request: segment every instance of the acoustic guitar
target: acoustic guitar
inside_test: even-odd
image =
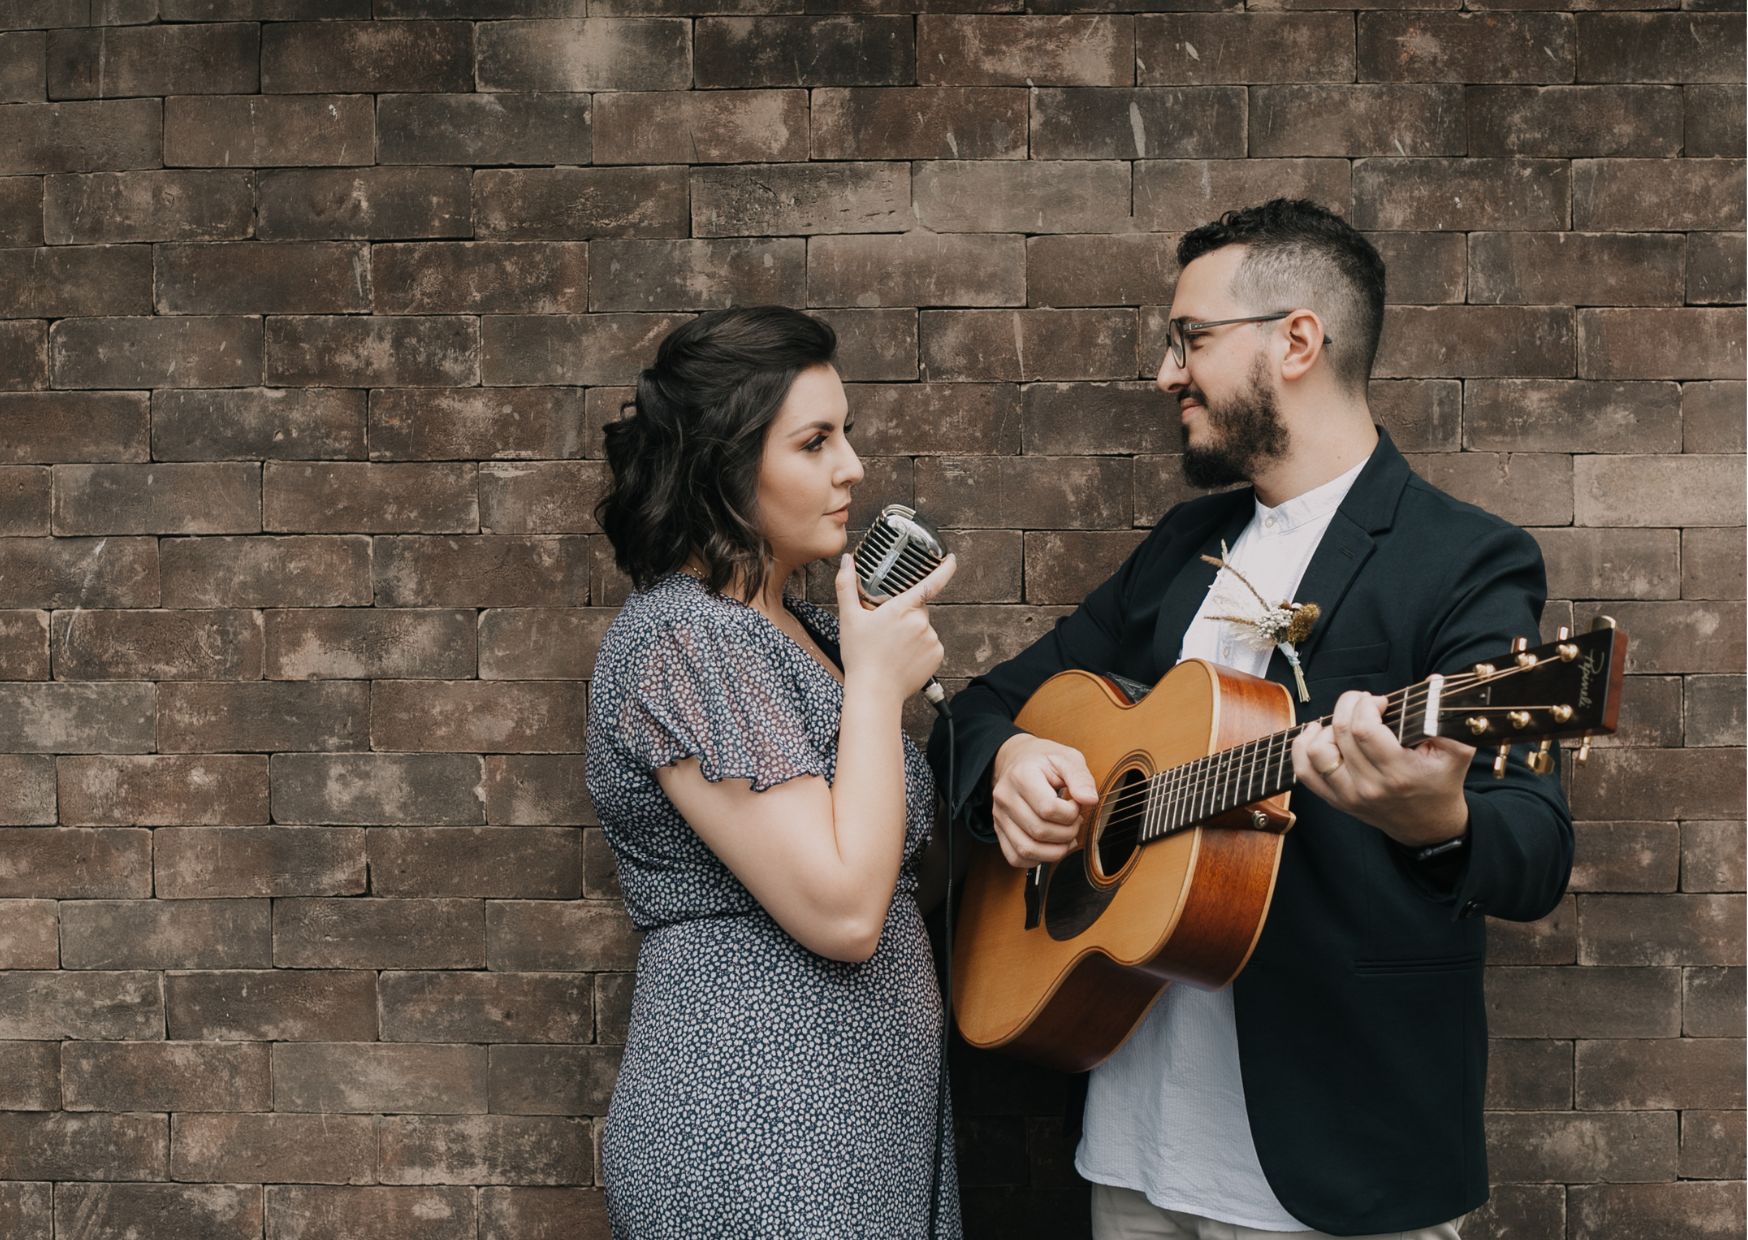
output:
[[[1288,809],[1295,727],[1292,695],[1279,684],[1194,659],[1179,663],[1137,701],[1114,679],[1081,671],[1062,672],[1042,684],[1015,719],[1019,728],[1080,750],[1099,782],[1100,800],[1064,859],[1026,871],[1010,867],[994,845],[981,847],[967,878],[954,945],[954,1012],[966,1041],[1069,1071],[1087,1070],[1113,1053],[1136,1027],[1162,989],[1175,980],[1215,989],[1229,983],[1246,964],[1265,922],[1292,813]],[[1589,736],[1615,730],[1627,637],[1605,616],[1590,633],[1531,649],[1519,638],[1511,651],[1459,675],[1434,676],[1390,695],[1382,718],[1405,746],[1443,734],[1479,747],[1498,745],[1494,773],[1502,777],[1511,745],[1540,742],[1527,759],[1536,773],[1549,773],[1556,738],[1585,737],[1576,760],[1588,757]]]

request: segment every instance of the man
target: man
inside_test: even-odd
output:
[[[1178,399],[1187,480],[1201,487],[1250,484],[1176,505],[1112,577],[1033,646],[971,683],[955,700],[957,779],[950,806],[992,831],[1009,863],[1023,868],[1062,857],[1097,797],[1094,774],[1074,749],[1018,731],[1011,719],[1051,674],[1076,667],[1152,684],[1181,658],[1198,657],[1297,686],[1285,651],[1258,639],[1243,610],[1261,611],[1239,574],[1267,599],[1317,603],[1322,617],[1295,648],[1311,699],[1296,706],[1301,720],[1334,714],[1330,728],[1309,727],[1294,745],[1294,812],[1270,913],[1250,962],[1229,989],[1170,985],[1126,1043],[1091,1074],[1076,1167],[1091,1183],[1096,1238],[1406,1235],[1411,1240],[1452,1240],[1456,1220],[1488,1197],[1482,1118],[1486,1047],[1482,984],[1485,915],[1532,921],[1556,907],[1571,870],[1572,824],[1555,776],[1535,777],[1515,754],[1504,779],[1493,779],[1488,755],[1443,738],[1405,749],[1380,721],[1380,694],[1505,653],[1515,635],[1535,639],[1546,586],[1539,549],[1524,531],[1441,493],[1416,476],[1368,411],[1366,390],[1383,318],[1384,265],[1372,246],[1336,215],[1309,202],[1272,200],[1186,234],[1158,387]],[[947,769],[947,731],[937,726],[929,748],[938,773]],[[1202,562],[1223,555],[1235,573]]]

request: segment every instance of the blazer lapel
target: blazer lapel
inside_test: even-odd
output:
[[[1177,662],[1184,636],[1218,571],[1215,567],[1202,561],[1201,555],[1219,556],[1222,540],[1230,546],[1242,532],[1254,513],[1254,492],[1248,487],[1230,493],[1233,498],[1229,507],[1216,509],[1206,522],[1184,532],[1180,540],[1185,557],[1177,573],[1166,583],[1154,634],[1153,651],[1161,675]]]

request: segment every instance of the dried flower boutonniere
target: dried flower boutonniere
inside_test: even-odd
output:
[[[1310,698],[1296,646],[1308,638],[1321,614],[1317,604],[1286,601],[1271,605],[1245,576],[1227,561],[1230,552],[1222,540],[1220,557],[1202,555],[1202,560],[1231,575],[1245,586],[1261,605],[1262,613],[1252,616],[1230,614],[1209,616],[1212,620],[1232,622],[1241,626],[1246,640],[1262,647],[1274,646],[1280,650],[1293,670],[1300,702],[1308,702]]]

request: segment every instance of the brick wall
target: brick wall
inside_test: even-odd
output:
[[[12,0],[0,7],[0,815],[0,1236],[92,1240],[535,1240],[605,1235],[594,1167],[636,955],[577,753],[594,642],[624,591],[589,512],[603,479],[598,430],[656,339],[697,308],[770,299],[817,308],[839,328],[869,476],[861,508],[911,498],[949,526],[967,564],[939,618],[955,678],[1019,648],[1112,567],[1182,490],[1168,410],[1144,380],[1160,355],[1175,236],[1226,207],[1289,191],[1347,210],[1391,262],[1391,300],[1373,405],[1429,479],[1533,529],[1548,553],[1552,625],[1610,611],[1634,637],[1622,730],[1575,779],[1579,840],[1572,895],[1541,925],[1493,927],[1491,1142],[1495,1196],[1466,1236],[1616,1240],[1743,1234],[1743,17],[1725,0],[1644,0],[1650,11],[1492,11],[1324,0],[1186,0],[1172,13],[1130,0],[1043,0],[1065,15],[899,13],[874,0],[736,3],[570,0],[16,0]],[[1085,1223],[1059,1120],[1063,1080],[968,1057],[957,1063],[968,1215],[975,1235],[1072,1237]]]

